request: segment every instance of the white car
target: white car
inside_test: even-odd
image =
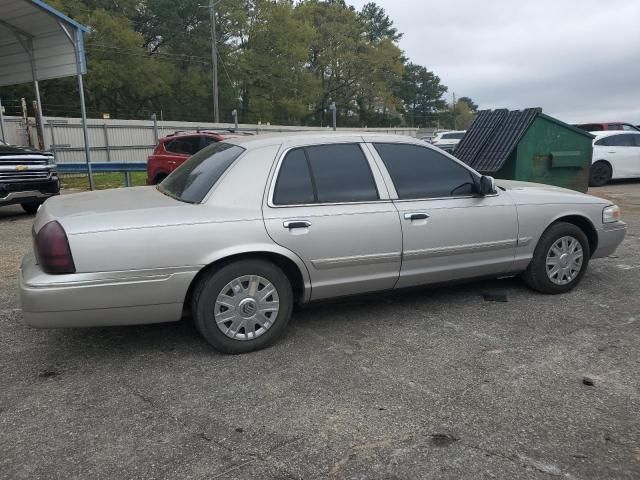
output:
[[[602,186],[606,184],[612,179],[619,179],[640,177],[640,132],[626,131],[610,131],[606,132],[590,132],[596,136],[593,143],[593,154],[589,182],[591,186]]]
[[[433,145],[449,153],[451,153],[458,144],[463,137],[466,131],[449,131],[445,132],[437,133],[435,137],[430,141]]]

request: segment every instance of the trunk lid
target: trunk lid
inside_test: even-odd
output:
[[[147,187],[132,187],[62,195],[48,199],[40,209],[34,223],[36,233],[44,224],[56,219],[64,228],[68,235],[93,232],[134,228],[146,228],[155,226],[189,222],[194,220],[194,216],[201,210],[199,205],[187,204],[164,195],[153,186]]]

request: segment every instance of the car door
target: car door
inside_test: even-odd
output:
[[[634,176],[640,177],[640,133],[634,133],[630,135],[634,139],[635,145],[632,149],[632,157]]]
[[[312,284],[312,299],[317,299],[393,288],[399,275],[402,245],[400,224],[397,213],[378,171],[371,168],[371,159],[366,156],[360,144],[356,142],[303,146],[287,149],[280,157],[280,162],[274,175],[263,212],[266,227],[269,234],[274,241],[298,255],[307,266]]]
[[[504,191],[499,190],[494,194],[481,196],[474,193],[478,179],[477,175],[461,163],[429,147],[411,144],[385,143],[374,143],[370,145],[375,151],[396,191],[389,194],[397,196],[396,204],[402,228],[403,240],[403,253],[400,277],[396,287],[405,287],[509,272],[513,267],[518,230],[517,214],[514,202]]]
[[[634,134],[620,134],[612,135],[599,140],[600,146],[598,152],[602,158],[608,160],[612,166],[613,170],[613,178],[628,178],[637,176],[639,172],[636,163],[637,152],[635,145]]]

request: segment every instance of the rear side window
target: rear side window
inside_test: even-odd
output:
[[[631,147],[636,146],[634,135],[626,134],[620,134],[618,135],[614,135],[608,136],[596,142],[596,145],[608,146],[625,147]]]
[[[192,155],[198,152],[201,148],[200,137],[180,137],[169,141],[165,144],[165,148],[168,152],[181,154],[188,155]]]
[[[288,205],[314,203],[315,199],[314,190],[309,169],[308,162],[303,149],[297,149],[289,152],[283,161],[280,170],[274,193],[274,204],[281,205]]]
[[[367,160],[358,144],[333,144],[301,148],[290,151],[283,160],[274,191],[274,205],[288,205],[314,203],[329,203],[374,201],[379,198],[374,179]]]
[[[190,203],[200,203],[226,170],[245,150],[241,147],[221,142],[209,145],[188,159],[162,182],[158,187],[161,192],[178,200]]]
[[[469,170],[443,155],[429,148],[414,145],[375,143],[374,146],[382,159],[391,177],[400,199],[437,198],[473,194],[475,189],[473,176]]]
[[[622,130],[622,125],[620,124],[608,124],[607,127],[608,130]]]

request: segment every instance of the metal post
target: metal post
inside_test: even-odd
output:
[[[3,108],[2,103],[0,98],[0,133],[2,137],[2,141],[6,142],[5,130],[4,119]]]
[[[36,122],[43,145],[43,150],[47,149],[45,134],[44,125],[44,119],[42,113],[42,106],[39,88],[39,84],[37,79],[35,79],[35,67],[32,59],[32,74],[34,77],[34,82],[33,80],[36,95],[38,122]]]
[[[108,132],[108,125],[105,123],[103,123],[104,140],[105,142],[106,152],[107,162],[111,162],[110,147]]]
[[[332,126],[334,131],[336,131],[336,106],[335,102],[332,102],[329,107],[329,109],[332,113]]]
[[[94,191],[94,186],[90,156],[90,152],[88,140],[88,134],[86,112],[82,74],[82,65],[79,46],[80,41],[79,36],[83,34],[77,28],[74,31],[73,37],[71,34],[63,23],[59,22],[58,23],[60,27],[72,45],[74,49],[76,64],[76,68],[78,80],[81,109],[82,123],[84,142],[85,158],[87,166],[88,176],[90,189]]]
[[[217,60],[216,33],[216,24],[215,17],[214,0],[209,0],[210,19],[211,29],[211,43],[212,65],[213,106],[214,120],[215,123],[219,123],[218,93],[218,83]]]
[[[152,117],[153,124],[154,144],[155,145],[157,145],[159,140],[158,129],[157,117],[155,113],[153,113],[151,119]]]
[[[235,129],[237,132],[238,126],[238,122],[237,111],[235,108],[232,112],[233,119],[234,119]]]
[[[94,190],[94,184],[91,164],[89,143],[85,100],[80,52],[78,43],[78,35],[83,34],[76,29],[74,33],[73,44],[76,60],[76,64],[80,101],[84,144],[85,156],[87,167],[89,184],[90,190]]]

